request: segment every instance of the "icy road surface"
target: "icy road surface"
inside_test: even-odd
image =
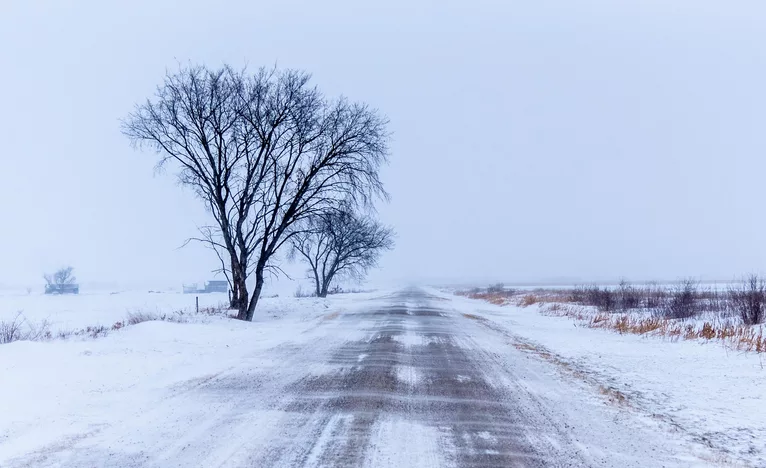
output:
[[[108,398],[89,388],[87,397],[100,406],[89,414],[87,430],[71,431],[71,421],[78,421],[79,410],[63,411],[28,427],[12,426],[5,438],[0,432],[0,466],[135,467],[535,467],[644,467],[715,466],[714,461],[695,456],[696,449],[676,439],[673,434],[617,405],[551,363],[513,345],[512,331],[489,326],[481,317],[453,307],[449,298],[436,296],[416,288],[364,300],[352,308],[328,312],[311,320],[283,322],[280,329],[283,337],[262,346],[260,337],[249,343],[237,329],[237,356],[221,351],[220,360],[199,358],[198,376],[160,388],[150,388],[159,381],[123,383],[114,397]],[[46,398],[57,399],[56,408],[68,402],[54,392]],[[57,434],[52,441],[36,447],[51,433]],[[162,324],[181,331],[184,325]],[[159,360],[167,350],[155,350]]]

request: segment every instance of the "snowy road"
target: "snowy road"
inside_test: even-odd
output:
[[[130,405],[131,411],[110,414],[106,406],[100,423],[90,424],[89,429],[0,462],[1,466],[228,467],[567,467],[591,466],[608,467],[715,466],[693,455],[693,449],[608,400],[574,378],[567,378],[554,364],[523,351],[512,341],[513,330],[502,330],[465,310],[455,310],[448,298],[434,296],[420,289],[410,289],[365,301],[350,310],[329,313],[315,320],[293,323],[287,339],[266,348],[256,346],[235,360],[222,358],[218,369],[207,363],[196,378],[151,392]]]

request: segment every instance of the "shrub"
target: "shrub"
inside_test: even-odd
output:
[[[20,311],[11,322],[0,322],[0,344],[10,343],[16,341],[34,341],[52,338],[49,328],[49,324],[46,320],[37,325],[32,324],[25,319]]]
[[[608,312],[615,310],[616,306],[615,294],[608,287],[601,288],[595,285],[586,289],[586,305],[594,306],[603,311]]]
[[[664,304],[667,297],[667,292],[659,286],[658,282],[650,282],[644,289],[644,304],[647,309],[660,309]]]
[[[0,344],[10,343],[16,341],[21,340],[24,334],[23,325],[23,320],[21,318],[20,312],[11,322],[0,322]]]
[[[145,322],[152,321],[160,320],[164,320],[166,318],[163,316],[159,316],[158,314],[141,311],[137,311],[133,312],[129,312],[125,321],[127,325],[134,325]]]
[[[744,324],[751,325],[762,323],[764,319],[766,306],[766,282],[757,275],[752,274],[742,280],[742,282],[738,288],[730,288],[729,293],[728,304],[732,311],[741,318]]]
[[[699,300],[698,285],[696,281],[692,279],[685,279],[670,292],[670,297],[662,309],[663,314],[666,318],[681,319],[691,318],[699,312]]]
[[[586,297],[586,288],[580,285],[576,285],[570,292],[569,301],[570,302],[578,304],[584,304]]]
[[[503,283],[496,283],[498,284],[491,285],[487,288],[487,292],[491,294],[499,293],[503,292],[505,288]]]
[[[110,330],[107,326],[99,325],[97,326],[93,326],[85,328],[85,334],[92,338],[96,338],[103,337],[107,336]]]
[[[617,305],[617,301],[615,293],[607,287],[601,288],[595,284],[590,286],[576,286],[570,293],[570,301],[582,305],[597,307],[599,310],[607,312],[616,310]]]
[[[641,294],[639,290],[631,285],[627,280],[621,279],[617,292],[619,303],[619,309],[625,311],[631,309],[638,309],[641,305]]]

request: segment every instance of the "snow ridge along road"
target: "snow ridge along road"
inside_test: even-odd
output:
[[[94,395],[92,402],[101,412],[92,411],[85,425],[80,419],[82,410],[73,408],[35,426],[14,420],[0,431],[0,466],[225,467],[635,467],[717,466],[699,450],[645,419],[608,403],[604,397],[573,378],[569,379],[551,363],[515,348],[509,337],[512,332],[488,326],[480,316],[453,309],[449,298],[414,288],[360,300],[346,308],[328,308],[326,313],[311,320],[281,321],[242,330],[209,329],[209,333],[237,333],[239,354],[222,354],[219,361],[201,358],[196,375],[157,389],[143,381]],[[256,332],[267,333],[282,328],[282,339],[261,340]],[[157,324],[183,335],[185,327],[202,325]],[[110,412],[110,402],[132,403]],[[141,323],[132,334],[137,341],[142,327]],[[100,340],[106,347],[115,337]]]

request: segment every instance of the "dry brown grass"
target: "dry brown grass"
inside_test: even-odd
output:
[[[523,294],[513,291],[459,291],[454,294],[472,299],[482,300],[499,306],[512,305],[526,307],[537,304],[553,304],[566,303],[570,302],[570,297],[565,291],[549,290],[530,292]]]
[[[535,304],[542,305],[548,304],[549,305],[554,305],[563,307],[567,304],[571,303],[570,297],[563,291],[546,291],[544,292],[534,292],[526,294],[516,301],[515,305],[522,307],[528,307]]]
[[[539,298],[536,295],[532,294],[527,294],[519,301],[518,305],[522,307],[527,307],[535,304],[540,302]]]
[[[478,292],[462,291],[455,294],[474,299],[479,299],[497,305],[506,305],[513,302],[514,294],[510,294],[505,292]]]
[[[627,314],[617,314],[598,313],[591,314],[586,323],[591,328],[599,328],[612,330],[622,334],[648,335],[662,337],[672,340],[703,340],[708,341],[717,340],[734,350],[761,353],[766,352],[766,340],[762,326],[757,327],[727,322],[718,323],[706,321],[702,325],[685,323],[675,320],[651,316],[645,317]],[[580,320],[588,314],[584,313],[580,316],[571,313],[555,315],[574,317]]]
[[[543,315],[568,317],[577,320],[583,321],[590,320],[592,314],[586,308],[566,304],[554,303],[548,304],[540,304],[539,310]]]
[[[462,294],[468,297],[485,300],[494,304],[505,305],[514,304],[520,307],[528,307],[536,304],[540,313],[551,316],[567,317],[578,321],[591,328],[598,328],[610,330],[623,334],[631,334],[660,337],[671,340],[694,340],[717,341],[734,350],[761,353],[766,353],[766,337],[762,326],[751,326],[724,321],[718,322],[706,321],[701,324],[692,324],[669,318],[648,315],[598,312],[591,308],[572,304],[569,297],[562,291],[539,293],[529,293],[515,299],[515,302],[504,296],[502,303],[497,295],[484,293]],[[469,318],[479,318],[468,314],[463,314]]]

